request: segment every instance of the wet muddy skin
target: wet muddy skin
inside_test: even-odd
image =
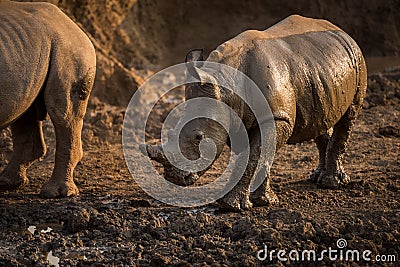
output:
[[[262,207],[239,213],[221,212],[217,203],[194,209],[170,207],[156,201],[144,193],[137,185],[129,174],[124,161],[121,146],[121,130],[124,107],[113,107],[91,98],[83,132],[85,156],[75,170],[75,180],[81,192],[80,196],[72,198],[48,200],[39,197],[40,186],[49,178],[54,162],[54,130],[48,120],[44,122],[45,137],[50,149],[44,160],[34,165],[28,172],[31,183],[16,192],[0,192],[0,266],[47,266],[48,252],[60,259],[60,266],[151,266],[173,265],[258,266],[257,252],[266,245],[272,249],[313,249],[320,251],[329,247],[336,248],[336,241],[340,238],[346,239],[348,249],[371,250],[374,254],[392,254],[400,258],[400,163],[400,138],[393,133],[399,132],[400,98],[400,69],[391,72],[369,76],[369,85],[363,110],[354,126],[344,163],[352,181],[346,188],[338,190],[321,189],[308,181],[310,173],[317,163],[317,149],[313,142],[283,147],[276,156],[271,173],[272,177],[271,186],[280,199],[279,205],[272,207]],[[176,103],[166,99],[160,101],[150,120],[148,139],[159,138],[162,118]],[[0,169],[3,169],[11,153],[10,130],[0,131]],[[226,147],[221,158],[197,185],[213,180],[224,168],[228,150]],[[343,262],[339,266],[365,266],[366,262]],[[182,100],[182,90],[167,97]],[[285,266],[275,258],[270,262],[276,266]],[[28,226],[36,226],[36,231],[32,235],[28,230]],[[325,264],[330,267],[333,263],[326,259]],[[292,262],[292,266],[304,266],[297,262]],[[43,234],[49,227],[54,230]]]
[[[317,145],[319,158],[318,165],[311,176],[311,181],[318,183],[320,187],[335,189],[348,184],[350,180],[342,164],[353,125],[362,108],[367,84],[367,75],[365,62],[361,50],[353,39],[338,27],[325,20],[308,18],[293,14],[263,31],[248,30],[225,42],[212,51],[203,64],[199,62],[204,60],[201,49],[190,50],[185,59],[188,79],[196,79],[201,82],[185,85],[185,99],[188,103],[182,115],[181,120],[192,116],[196,110],[201,110],[205,104],[189,104],[191,100],[207,97],[229,106],[238,115],[249,140],[249,159],[245,160],[243,151],[236,151],[239,156],[232,171],[231,179],[240,170],[245,161],[245,169],[238,182],[219,202],[226,210],[237,211],[250,209],[254,206],[270,206],[276,204],[279,200],[270,185],[269,167],[272,163],[266,151],[268,144],[263,142],[268,131],[267,122],[260,122],[262,116],[270,112],[273,119],[276,142],[274,150],[278,151],[285,144],[296,144],[314,139]],[[163,154],[176,154],[180,151],[190,159],[201,158],[198,147],[199,141],[194,137],[200,133],[200,140],[209,138],[215,144],[218,158],[231,136],[237,135],[240,128],[230,115],[219,106],[207,105],[211,115],[222,114],[220,123],[228,126],[229,137],[224,128],[214,121],[197,118],[186,124],[179,136],[179,147],[169,148],[170,139],[164,146],[144,145],[144,154],[163,165],[169,175],[184,180],[187,175],[178,168],[171,168],[171,164]],[[211,63],[218,63],[234,68],[249,77],[259,87],[240,86],[241,81],[236,81],[238,74],[231,74],[225,69],[213,70]],[[251,182],[254,176],[263,180],[255,192],[250,193]],[[221,81],[235,80],[234,84],[227,86],[233,88],[234,93],[220,85]],[[167,134],[178,136],[180,122],[176,127]],[[257,99],[263,98],[268,101],[256,105]],[[196,66],[195,62],[204,66]],[[249,95],[247,100],[242,98]]]

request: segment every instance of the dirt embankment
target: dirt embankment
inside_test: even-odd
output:
[[[98,74],[96,80],[94,94],[110,104],[126,105],[136,88],[150,72],[172,64],[182,62],[187,52],[193,48],[204,48],[207,53],[220,44],[247,29],[264,29],[294,13],[317,18],[325,18],[336,24],[351,35],[361,47],[366,56],[400,55],[400,1],[383,1],[375,0],[353,1],[340,0],[302,1],[280,0],[227,1],[213,0],[208,1],[152,0],[111,0],[107,1],[89,0],[47,0],[59,5],[71,18],[80,24],[91,37],[97,49],[98,55]]]

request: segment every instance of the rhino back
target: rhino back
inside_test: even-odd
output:
[[[361,51],[357,45],[347,34],[342,31],[328,31],[317,34],[315,33],[310,33],[303,36],[304,44],[299,46],[300,54],[298,54],[298,65],[290,70],[290,82],[293,87],[296,97],[296,120],[294,130],[289,142],[295,143],[315,137],[326,132],[329,128],[333,127],[355,101],[355,97],[359,90],[366,90],[361,85],[366,78],[366,69],[364,60]],[[300,55],[305,52],[304,56]]]
[[[353,101],[360,82],[360,72],[366,73],[361,53],[354,41],[342,31],[327,31],[323,32],[311,32],[300,35],[295,35],[278,39],[270,40],[264,44],[260,43],[258,49],[260,54],[267,53],[266,58],[268,62],[266,80],[267,86],[263,87],[273,110],[284,112],[291,115],[291,119],[295,118],[293,134],[289,141],[294,143],[313,138],[329,129],[341,118]]]
[[[248,31],[229,41],[209,56],[215,60],[232,65],[246,73],[259,86],[270,105],[271,111],[277,119],[288,121],[294,130],[288,143],[295,143],[314,138],[334,125],[343,115],[351,104],[362,80],[366,80],[366,69],[362,54],[356,43],[345,33],[337,27],[327,21],[304,18],[299,16],[292,16],[264,31]]]

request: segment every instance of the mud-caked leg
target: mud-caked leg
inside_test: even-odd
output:
[[[220,204],[223,209],[235,211],[250,209],[253,206],[249,199],[250,195],[250,187],[252,178],[256,171],[261,151],[261,139],[259,131],[255,131],[254,133],[249,135],[250,141],[250,148],[248,161],[245,153],[241,153],[236,160],[234,170],[233,168],[231,179],[233,180],[240,179],[231,191],[226,194],[223,198],[219,200]],[[240,170],[246,168],[242,176],[240,178]]]
[[[251,194],[250,199],[254,206],[271,206],[279,203],[279,199],[270,186],[270,176],[268,172],[266,167],[263,167],[259,172],[257,175],[258,176],[257,178],[263,179],[263,183],[252,193]]]
[[[339,121],[335,124],[332,135],[328,143],[326,155],[326,170],[322,172],[318,179],[318,184],[323,187],[331,188],[335,188],[348,183],[350,179],[344,171],[342,164],[342,158],[345,152],[353,124],[359,113],[360,113],[365,95],[367,83],[365,68],[365,63],[361,62],[361,66],[362,70],[360,74],[360,78],[357,91],[353,100],[353,102]]]
[[[251,194],[251,199],[252,203],[256,206],[265,206],[277,204],[279,200],[275,193],[273,191],[270,186],[270,177],[269,170],[266,166],[261,169],[257,175],[260,178],[264,179],[263,183]],[[290,136],[292,132],[292,127],[291,129],[290,124],[285,121],[275,121],[276,135],[276,144],[275,149],[276,151],[280,149],[286,143]]]
[[[28,183],[28,179],[26,175],[27,170],[34,162],[43,158],[46,153],[46,147],[43,136],[42,127],[42,122],[37,119],[35,108],[32,107],[15,122],[11,126],[13,145],[13,152],[12,157],[8,165],[0,175],[0,190],[7,190],[14,189],[20,186]]]
[[[313,182],[317,182],[319,177],[326,169],[326,152],[328,144],[330,139],[330,135],[329,133],[325,133],[325,134],[319,136],[315,138],[315,142],[317,146],[319,154],[319,161],[318,165],[316,169],[312,171],[312,173],[310,176],[310,180]]]
[[[83,118],[85,114],[88,100],[87,97],[82,97],[81,91],[90,93],[93,77],[89,77],[90,81],[82,81],[75,83],[71,86],[72,90],[63,88],[59,89],[56,93],[49,90],[45,90],[45,99],[48,112],[55,128],[56,138],[56,149],[54,170],[50,179],[42,188],[41,195],[45,197],[63,197],[76,195],[80,192],[74,182],[73,175],[74,170],[78,162],[82,159],[83,155],[81,140],[81,134],[83,123]],[[91,86],[86,88],[80,88],[76,86]]]
[[[334,127],[333,133],[328,143],[326,155],[326,159],[325,170],[320,175],[318,179],[318,184],[323,187],[330,188],[336,188],[340,186],[348,183],[350,179],[344,171],[342,164],[342,159],[346,149],[350,134],[352,126],[356,117],[350,107],[347,111]]]

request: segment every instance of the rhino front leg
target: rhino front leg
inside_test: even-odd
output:
[[[315,138],[315,142],[317,146],[319,154],[319,161],[318,165],[316,169],[312,171],[312,173],[310,176],[310,180],[313,182],[317,182],[319,177],[326,169],[326,156],[327,146],[329,142],[330,138],[330,136],[328,132]]]
[[[270,186],[270,175],[267,171],[266,166],[259,171],[258,175],[265,179],[259,188],[251,194],[251,199],[252,203],[256,206],[264,206],[273,205],[279,203],[279,199],[278,198]],[[280,149],[287,141],[292,133],[293,130],[289,123],[285,120],[275,120],[276,136],[276,151]]]
[[[0,175],[0,190],[11,190],[28,183],[28,179],[26,175],[27,168],[32,165],[35,161],[39,160],[45,156],[46,152],[46,147],[43,136],[42,127],[42,122],[37,119],[35,108],[32,107],[15,122],[11,126],[13,145],[13,155],[8,165]]]
[[[277,196],[270,186],[270,176],[265,167],[261,169],[257,175],[260,178],[264,179],[263,183],[261,184],[259,188],[251,194],[251,202],[256,206],[271,206],[279,203],[279,200]]]
[[[239,170],[243,169],[244,165],[246,165],[246,168],[242,176],[239,181],[232,190],[228,193],[219,201],[222,208],[228,210],[237,211],[249,209],[252,207],[252,203],[250,201],[250,187],[252,178],[256,171],[261,151],[261,139],[259,131],[255,131],[249,135],[250,145],[250,150],[248,162],[246,160],[244,153],[240,154],[237,159],[232,173],[232,177],[237,177]]]
[[[78,162],[82,159],[83,153],[81,142],[81,132],[83,124],[82,118],[77,118],[71,110],[60,110],[54,107],[48,109],[49,114],[55,128],[56,140],[56,144],[55,163],[52,175],[49,181],[44,184],[41,191],[41,195],[48,198],[59,197],[63,197],[77,195],[79,191],[73,180],[73,172]],[[76,103],[71,103],[73,107]],[[68,108],[66,104],[64,108]]]

